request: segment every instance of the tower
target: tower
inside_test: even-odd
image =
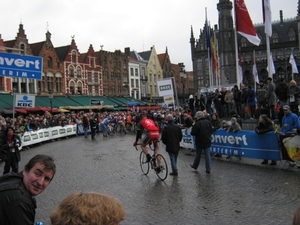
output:
[[[220,67],[221,85],[236,84],[236,74],[235,65],[236,67],[235,58],[235,47],[234,32],[233,25],[232,8],[233,8],[231,0],[220,0],[218,4],[217,3],[217,8],[219,12],[219,21],[218,42],[218,48],[220,60]]]

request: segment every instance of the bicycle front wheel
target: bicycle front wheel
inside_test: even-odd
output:
[[[164,157],[160,154],[158,154],[157,156],[156,154],[155,160],[155,164],[156,166],[155,171],[160,180],[162,180],[162,181],[166,179],[168,175],[168,169],[166,161]]]
[[[147,163],[147,158],[145,153],[142,151],[141,150],[140,157],[140,166],[143,173],[143,174],[147,175],[149,172],[149,168],[150,166],[148,161]]]

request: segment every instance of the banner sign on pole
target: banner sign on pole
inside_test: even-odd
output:
[[[35,95],[18,94],[14,95],[16,96],[15,107],[30,108],[34,108],[35,106]]]
[[[172,79],[163,79],[161,80],[157,80],[157,81],[159,96],[163,96],[164,98],[164,103],[169,104],[174,103],[174,94],[172,82]]]
[[[19,78],[35,79],[39,80],[43,79],[42,78],[43,58],[41,57],[10,53],[0,52],[0,76],[5,76]]]

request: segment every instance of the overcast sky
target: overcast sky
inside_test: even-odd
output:
[[[207,9],[208,19],[212,25],[218,23],[218,13],[216,5],[220,0],[153,0],[149,1],[141,0],[84,0],[26,0],[10,0],[1,2],[0,25],[0,33],[5,41],[15,39],[20,22],[23,24],[29,43],[44,41],[47,29],[51,32],[52,36],[51,40],[55,47],[69,45],[71,42],[71,36],[75,35],[75,40],[80,53],[86,53],[91,43],[96,51],[100,50],[100,45],[104,45],[103,49],[107,51],[124,50],[125,47],[129,47],[133,50],[140,52],[149,50],[151,46],[155,46],[157,54],[164,53],[167,46],[171,61],[174,65],[182,61],[186,66],[186,70],[192,70],[192,66],[189,41],[191,26],[193,27],[195,38],[199,37],[200,31],[203,27],[205,22],[205,6]],[[297,0],[271,0],[272,20],[279,20],[279,10],[283,10],[284,19],[297,17]],[[262,13],[261,0],[245,0],[246,5],[252,19],[253,23],[262,23]]]

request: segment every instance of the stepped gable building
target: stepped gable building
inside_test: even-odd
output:
[[[193,64],[193,70],[195,78],[194,86],[196,91],[204,90],[209,87],[214,88],[218,87],[215,73],[211,80],[210,78],[208,63],[208,58],[206,40],[206,31],[210,29],[210,34],[216,36],[219,61],[220,82],[220,86],[230,87],[236,84],[236,71],[235,48],[232,11],[233,7],[233,3],[229,0],[219,0],[217,7],[219,14],[219,26],[215,25],[213,29],[209,25],[205,24],[203,30],[200,30],[199,38],[195,40],[193,28],[191,28],[190,42],[191,48],[191,53]],[[300,84],[299,74],[292,74],[292,68],[289,60],[291,53],[293,54],[298,68],[300,68],[299,42],[300,22],[300,0],[298,0],[298,8],[297,17],[289,19],[284,19],[282,10],[280,13],[280,21],[272,21],[272,27],[273,33],[270,39],[270,47],[276,72],[273,76],[274,81],[284,77],[287,82],[293,78]],[[241,56],[243,78],[242,82],[248,85],[254,85],[254,79],[252,73],[254,50],[258,74],[260,80],[264,80],[268,77],[267,66],[267,55],[266,36],[264,30],[264,24],[254,24],[256,31],[262,43],[258,46],[252,44],[245,38],[238,34],[237,38],[239,55]]]
[[[0,76],[0,93],[3,92],[10,92],[12,91],[11,82],[11,78],[3,76]],[[5,47],[4,42],[0,33],[0,52],[6,52],[5,48],[3,47]],[[2,49],[1,47],[2,45]]]
[[[146,101],[150,99],[150,96],[147,96],[147,83],[148,79],[147,70],[147,65],[148,61],[144,59],[135,51],[130,51],[130,48],[128,47],[125,48],[125,53],[128,57],[129,61],[129,72],[131,69],[131,67],[136,64],[134,62],[133,60],[138,63],[139,81],[140,99],[144,100]],[[131,78],[129,79],[137,79],[136,76],[135,78]],[[130,78],[131,77],[132,77],[131,74],[132,73],[130,72]],[[134,63],[133,65],[131,66],[131,63]]]
[[[95,52],[92,46],[93,45],[90,45],[87,53],[81,54],[81,57],[83,62],[82,64],[83,68],[81,76],[80,75],[79,67],[77,71],[77,94],[85,94],[95,96],[102,96],[103,92],[102,69],[98,60]]]
[[[65,82],[63,70],[63,65],[60,61],[57,55],[54,47],[51,41],[51,33],[47,30],[46,36],[46,40],[41,42],[30,44],[31,49],[34,56],[39,56],[43,58],[43,67],[42,80],[35,81],[37,85],[36,92],[39,95],[48,95],[49,92],[53,92],[56,95],[62,95],[66,92],[64,90]]]
[[[150,98],[148,100],[156,102],[152,99],[159,97],[158,93],[157,84],[157,80],[159,80],[163,78],[163,72],[154,46],[153,45],[149,51],[140,52],[138,53],[146,62],[147,60],[147,69],[146,67],[147,72],[146,72],[148,77],[147,86],[147,91],[146,96]]]
[[[72,40],[70,45],[54,48],[60,60],[63,64],[63,68],[65,80],[65,84],[64,88],[65,92],[65,95],[89,95],[93,96],[96,95],[100,95],[101,91],[100,85],[101,79],[101,67],[96,59],[96,57],[92,46],[90,46],[88,52],[81,55],[77,47],[77,46],[73,36]]]
[[[127,55],[119,50],[114,51],[116,52],[110,52],[102,50],[95,53],[98,60],[102,68],[103,95],[110,97],[123,96],[129,96],[129,88],[128,65],[128,59]]]
[[[32,51],[23,27],[23,24],[19,24],[19,29],[16,38],[13,40],[4,41],[4,46],[6,47],[6,51],[11,53],[20,54],[33,55]],[[36,87],[35,82],[33,79],[11,78],[5,78],[6,82],[6,87],[7,87],[6,91],[9,92],[14,90],[17,93],[36,93]]]

